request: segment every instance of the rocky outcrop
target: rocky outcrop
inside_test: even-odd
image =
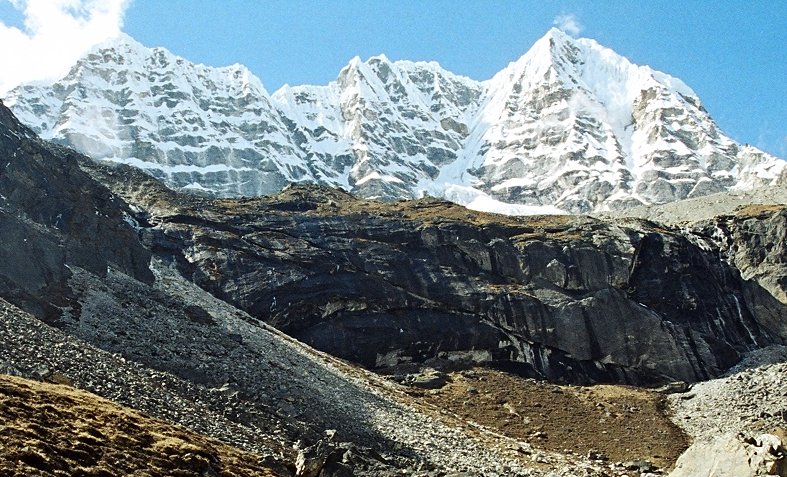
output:
[[[751,477],[768,475],[775,476],[787,476],[787,450],[779,437],[769,434],[764,434],[756,437],[728,435],[721,436],[711,442],[693,445],[679,458],[674,471],[670,473],[670,477],[691,477],[699,475],[711,477]]]
[[[600,215],[607,217],[636,217],[676,226],[699,222],[709,221],[719,216],[728,216],[735,215],[736,211],[753,204],[787,204],[787,188],[778,186],[760,187],[749,190],[736,190],[723,192],[695,198],[658,205],[634,207],[618,211],[610,211]]]
[[[765,288],[782,304],[787,304],[787,207],[780,204],[756,204],[738,207],[731,215],[724,215],[695,224],[694,228],[701,234],[712,237],[719,245],[720,251],[729,262],[739,269],[744,279],[755,281]]]
[[[336,190],[296,185],[273,197],[242,200],[209,200],[134,185],[127,178],[131,169],[113,169],[87,163],[83,166],[140,210],[137,219],[150,225],[142,231],[145,242],[155,253],[176,260],[185,274],[206,290],[319,349],[376,369],[412,362],[448,364],[488,363],[557,381],[650,383],[671,380],[695,381],[715,376],[738,361],[741,352],[783,340],[785,336],[752,313],[753,304],[770,296],[765,290],[750,286],[710,248],[650,222],[633,220],[613,223],[587,217],[549,216],[510,218],[473,212],[446,202],[427,199],[388,205],[360,200]]]
[[[787,325],[784,308],[787,303],[787,250],[784,245],[787,241],[787,188],[769,187],[748,191],[727,192],[651,207],[641,207],[613,214],[605,214],[605,217],[619,217],[633,216],[662,222],[676,228],[701,247],[711,250],[739,271],[744,284],[747,296],[747,306],[763,325],[777,335],[784,336]],[[760,293],[763,289],[769,293]]]

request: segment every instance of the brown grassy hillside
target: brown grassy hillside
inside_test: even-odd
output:
[[[284,470],[277,470],[264,463],[254,454],[242,451],[178,427],[147,417],[92,394],[63,385],[42,383],[0,374],[0,476],[113,476],[124,475],[147,476],[279,476],[290,475]]]

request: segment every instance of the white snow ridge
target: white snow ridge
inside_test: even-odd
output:
[[[638,205],[663,203],[733,189],[748,189],[770,184],[787,184],[785,162],[751,147],[742,147],[720,131],[693,91],[678,79],[631,62],[592,40],[572,38],[553,28],[523,56],[486,81],[477,81],[450,73],[433,62],[391,61],[383,55],[363,61],[356,57],[326,86],[285,86],[271,95],[251,72],[240,64],[219,69],[191,63],[160,48],[147,49],[126,35],[94,47],[58,82],[26,84],[11,91],[4,101],[20,119],[45,138],[71,146],[96,159],[126,163],[140,167],[172,186],[222,196],[258,195],[276,192],[292,181],[340,187],[366,198],[397,199],[434,195],[485,211],[515,214],[606,211]]]

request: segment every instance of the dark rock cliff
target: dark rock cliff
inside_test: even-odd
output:
[[[4,106],[0,103],[0,295],[29,312],[46,319],[54,320],[71,305],[66,281],[71,274],[67,266],[77,266],[103,276],[110,265],[142,281],[152,281],[152,275],[148,267],[150,254],[141,244],[135,231],[129,223],[131,219],[130,210],[106,188],[78,168],[76,153],[39,140],[32,131],[21,125]]]
[[[693,232],[699,236],[709,237],[714,249],[718,255],[738,269],[745,280],[744,287],[747,305],[758,318],[759,322],[774,335],[787,336],[787,242],[787,206],[782,205],[754,204],[739,207],[731,214],[722,215],[712,219],[699,222],[693,226]],[[763,289],[769,293],[762,293]]]
[[[212,200],[180,195],[156,185],[130,169],[85,165],[114,191],[139,207],[138,219],[149,224],[142,237],[156,254],[170,257],[201,287],[315,347],[378,370],[413,362],[452,365],[482,362],[557,381],[651,383],[674,379],[694,381],[717,375],[737,361],[742,352],[782,340],[787,334],[770,322],[786,318],[784,306],[773,307],[770,318],[755,317],[759,302],[772,302],[771,294],[756,282],[748,282],[703,239],[687,236],[646,221],[632,220],[613,223],[580,216],[511,218],[474,212],[443,201],[425,200],[385,204],[360,200],[340,191],[296,185],[274,197],[240,200]]]
[[[52,322],[66,313],[79,317],[69,284],[70,265],[103,277],[108,266],[145,283],[153,280],[148,265],[151,253],[175,262],[187,277],[216,296],[318,348],[378,370],[415,362],[457,366],[481,362],[556,381],[650,383],[676,379],[692,381],[713,377],[737,362],[742,351],[785,341],[787,316],[784,300],[784,207],[774,207],[727,217],[683,233],[641,220],[606,221],[580,216],[541,216],[514,218],[474,212],[449,203],[429,199],[388,204],[359,200],[341,191],[296,185],[275,196],[254,199],[218,200],[175,193],[135,169],[99,165],[68,150],[42,142],[0,106],[0,296]]]
[[[309,451],[302,446],[322,443],[324,469],[347,470],[343,475],[412,475],[410,466],[439,465],[446,461],[398,442],[395,450],[388,433],[380,432],[371,416],[381,412],[402,412],[396,402],[374,393],[367,382],[357,382],[326,364],[326,359],[224,303],[202,308],[218,301],[196,287],[192,295],[177,285],[180,276],[154,280],[150,251],[142,244],[130,206],[79,168],[90,159],[41,141],[19,123],[0,105],[0,247],[0,372],[70,383],[149,414],[257,453],[271,464],[295,471],[297,454]],[[336,441],[326,441],[326,429],[337,435]],[[352,458],[352,463],[333,462],[338,456]],[[155,182],[137,184],[157,191]],[[387,417],[382,419],[402,425],[401,420]],[[411,428],[423,429],[423,420]],[[379,456],[383,450],[391,460]]]

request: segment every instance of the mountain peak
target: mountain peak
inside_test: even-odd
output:
[[[83,58],[92,54],[96,54],[104,50],[112,50],[128,52],[131,51],[143,53],[149,53],[152,49],[145,46],[129,35],[123,32],[120,32],[115,36],[93,45],[83,56]]]
[[[175,187],[201,190],[224,196],[273,193],[290,182],[310,182],[347,189],[363,197],[394,199],[420,196],[427,193],[489,210],[510,211],[552,206],[577,213],[672,201],[739,187],[749,188],[785,180],[784,161],[743,149],[720,131],[691,90],[678,79],[632,62],[590,39],[575,39],[553,27],[520,58],[489,80],[480,82],[446,72],[436,63],[394,61],[381,54],[364,61],[354,56],[330,85],[284,87],[269,97],[259,80],[243,65],[215,68],[191,63],[160,48],[148,49],[124,34],[95,48],[74,67],[72,74],[55,84],[28,84],[12,91],[6,103],[20,119],[46,138],[68,143],[92,157],[138,165]]]
[[[547,55],[553,57],[558,57],[564,54],[567,48],[576,48],[577,42],[581,41],[572,37],[556,27],[552,27],[534,44],[531,50],[540,54]]]
[[[558,42],[576,41],[573,37],[562,30],[556,27],[552,27],[543,35],[542,39],[551,40]]]
[[[550,75],[550,71],[554,71],[567,62],[575,61],[575,57],[577,48],[573,40],[560,30],[552,27],[547,33],[534,43],[528,51],[519,58],[512,62],[489,81],[493,83],[516,81],[522,81],[524,87],[537,83]],[[569,61],[566,61],[565,57],[569,55]]]
[[[365,63],[370,64],[376,62],[388,64],[392,63],[389,59],[384,53],[380,53],[380,54],[370,57]]]

